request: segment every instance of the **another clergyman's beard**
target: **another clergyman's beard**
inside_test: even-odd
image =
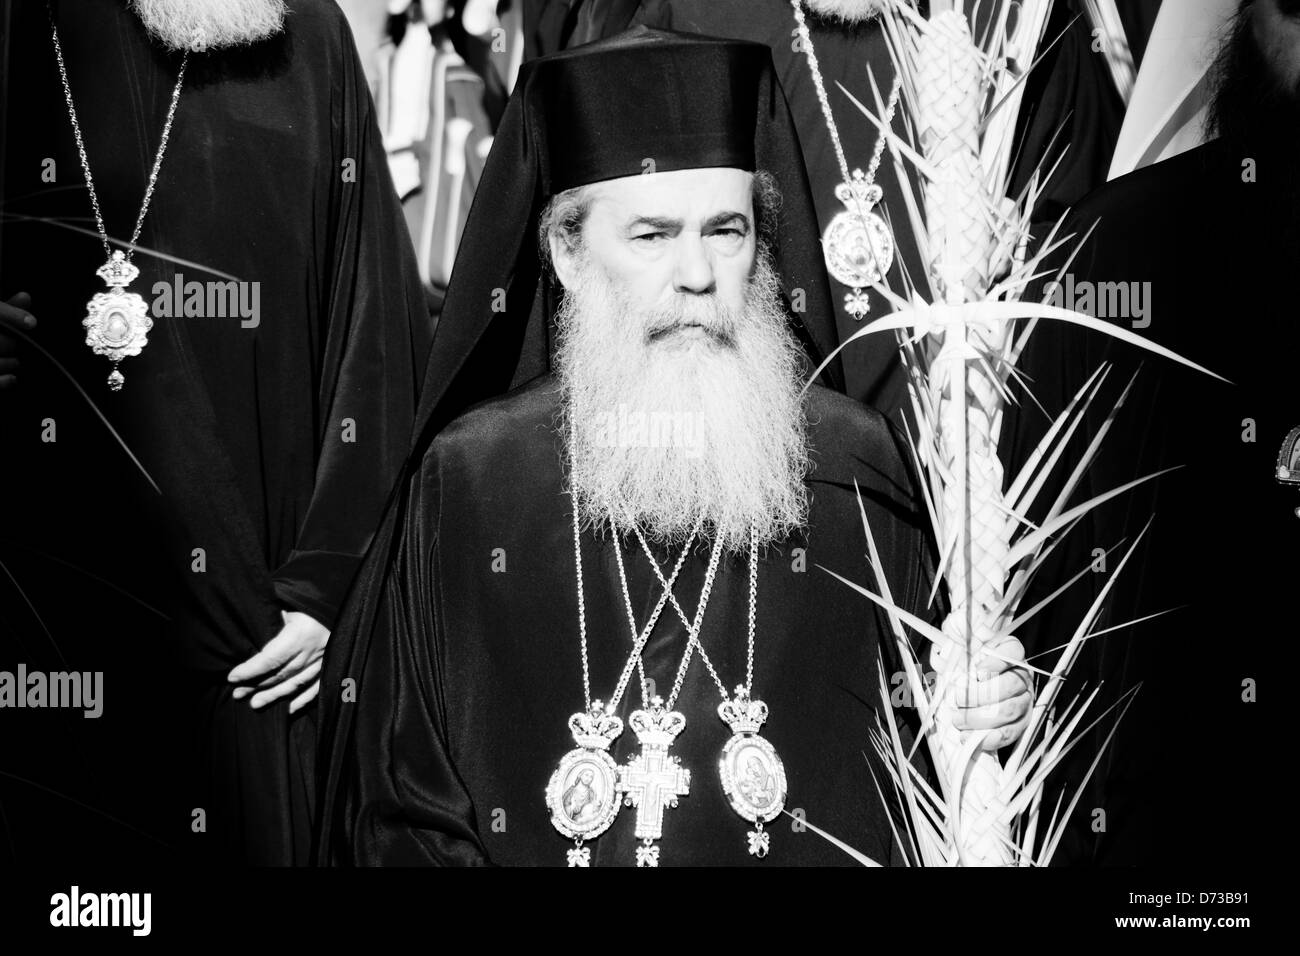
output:
[[[1213,70],[1215,89],[1210,108],[1209,129],[1245,152],[1243,156],[1251,156],[1251,150],[1262,150],[1297,159],[1285,170],[1293,174],[1300,163],[1300,87],[1282,82],[1261,50],[1253,32],[1250,10],[1246,9],[1236,17],[1219,53]]]
[[[741,310],[727,309],[714,296],[678,295],[670,305],[646,309],[633,306],[598,268],[585,261],[557,316],[557,367],[564,399],[566,440],[571,422],[576,424],[574,488],[583,522],[601,528],[610,514],[625,529],[629,516],[658,540],[680,544],[702,515],[706,536],[721,536],[724,548],[737,553],[748,548],[752,523],[760,546],[783,539],[806,519],[808,456],[802,402],[801,351],[787,327],[777,279],[766,252],[761,252]],[[700,337],[674,330],[694,321],[709,330]]]
[[[251,44],[282,32],[286,10],[285,0],[130,0],[130,7],[143,22],[150,35],[170,49],[187,49],[194,45],[197,37],[201,39],[201,48],[217,49]]]
[[[1209,111],[1209,131],[1222,138],[1227,155],[1254,159],[1258,164],[1259,186],[1249,188],[1261,190],[1261,206],[1270,221],[1268,243],[1278,261],[1292,261],[1300,252],[1300,84],[1285,83],[1260,49],[1254,34],[1249,6],[1237,15],[1214,64],[1215,88]]]
[[[821,18],[852,24],[861,23],[874,18],[884,11],[895,0],[803,0],[808,9]]]

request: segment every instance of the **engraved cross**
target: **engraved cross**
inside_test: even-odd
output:
[[[690,771],[680,767],[676,758],[668,755],[666,746],[643,742],[642,752],[621,769],[617,788],[626,794],[626,805],[638,807],[635,838],[657,840],[661,837],[664,809],[678,806],[678,797],[689,795]]]

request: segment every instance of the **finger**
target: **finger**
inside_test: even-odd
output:
[[[974,656],[975,669],[982,674],[1000,674],[1025,661],[1025,651],[1023,645],[1016,637],[1007,636],[987,646]]]
[[[1024,719],[1003,727],[986,731],[978,749],[985,752],[994,752],[1017,742],[1026,729],[1028,722],[1028,717]]]
[[[7,302],[0,304],[0,325],[7,325],[27,331],[35,328],[37,323],[35,316],[28,312],[25,305],[18,305]]]
[[[10,388],[16,385],[17,379],[15,375],[9,374],[0,374],[0,389],[5,389]]]
[[[282,630],[256,654],[233,669],[228,676],[228,681],[234,683],[248,683],[274,673],[287,665],[298,652],[295,642]]]
[[[247,682],[251,691],[265,689],[297,675],[312,661],[308,653],[300,651],[287,661],[280,667],[259,680]]]
[[[259,679],[250,679],[239,686],[233,693],[234,699],[238,700],[258,691],[272,686],[292,677],[299,673],[307,661],[303,655],[299,654],[290,659],[280,666]]]
[[[259,709],[273,702],[296,692],[304,686],[318,677],[321,667],[321,662],[317,661],[309,665],[300,672],[268,689],[262,690],[253,696],[250,705],[253,709]]]
[[[958,729],[968,731],[995,729],[1018,722],[1029,710],[1032,700],[1031,696],[1027,693],[1017,697],[982,707],[961,709],[954,712],[954,724]]]
[[[252,679],[241,684],[233,693],[234,699],[238,700],[256,692],[273,686],[300,673],[311,661],[308,655],[300,652],[279,667],[259,679]]]
[[[1022,671],[1009,671],[994,676],[974,681],[963,681],[954,685],[951,697],[952,703],[959,708],[981,707],[1009,699],[1030,691],[1030,686]]]
[[[26,292],[20,291],[8,299],[6,304],[21,310],[30,310],[31,306],[31,296]]]
[[[317,697],[320,686],[320,681],[316,680],[304,691],[290,703],[289,710],[291,715],[304,707]]]
[[[253,709],[260,709],[275,701],[297,692],[308,683],[314,680],[319,676],[320,664],[316,662],[273,686],[259,691],[253,695],[250,705]]]

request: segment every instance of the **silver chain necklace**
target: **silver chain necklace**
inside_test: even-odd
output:
[[[643,699],[648,695],[642,661],[642,650],[656,624],[704,520],[701,515],[684,546],[671,577],[639,636],[633,618],[633,646],[608,704],[591,698],[578,501],[571,489],[573,535],[583,687],[586,710],[570,716],[568,725],[577,747],[563,756],[544,790],[553,826],[565,837],[576,841],[567,856],[569,867],[589,867],[591,850],[582,843],[600,835],[612,824],[624,799],[624,773],[607,751],[624,730],[623,720],[614,713],[635,668],[642,667]],[[661,748],[656,766],[660,778],[656,794],[661,797],[658,815],[661,826],[664,805],[676,805],[676,797],[689,792],[689,772],[679,767],[676,758],[667,756],[667,746],[685,724],[681,715],[664,709],[658,697],[628,717],[641,736],[644,725],[661,726],[664,733],[670,732]],[[652,839],[637,849],[638,865],[656,865],[658,854]],[[576,423],[570,422],[570,475],[576,477]],[[704,593],[696,616],[701,616],[708,593]],[[721,547],[717,547],[710,563],[715,568]],[[630,593],[625,599],[631,612]],[[638,813],[638,838],[642,838]]]
[[[883,130],[878,139],[867,172],[856,168],[850,173],[800,0],[791,0],[799,37],[809,65],[815,89],[840,168],[842,181],[835,189],[835,196],[846,207],[832,219],[822,236],[824,258],[830,275],[852,290],[844,299],[844,307],[853,318],[860,321],[870,310],[870,302],[865,287],[881,282],[892,266],[895,254],[895,240],[886,221],[871,210],[882,199],[883,192],[875,181],[887,139]],[[883,121],[885,131],[890,129],[901,94],[901,78],[895,78]]]
[[[693,647],[698,650],[722,698],[717,713],[734,733],[724,747],[719,763],[721,783],[732,807],[742,818],[754,824],[756,828],[747,835],[749,854],[764,858],[770,850],[770,834],[764,831],[764,825],[777,817],[783,809],[787,790],[784,766],[773,746],[757,733],[769,715],[765,701],[751,699],[755,646],[758,548],[756,529],[751,525],[749,557],[747,654],[745,683],[736,687],[734,699],[728,695],[724,685],[698,638],[700,615],[692,625],[682,610],[638,526],[633,521],[632,526],[645,554],[683,623],[692,634],[686,653],[687,660]],[[685,659],[673,691],[675,697],[685,670]],[[707,589],[711,584],[712,565],[704,583]]]
[[[95,273],[110,287],[108,292],[96,293],[87,305],[87,315],[82,323],[87,332],[86,343],[94,353],[107,356],[114,367],[107,379],[110,390],[119,391],[126,380],[117,366],[125,357],[138,355],[147,343],[147,335],[153,325],[143,296],[125,289],[139,276],[139,269],[131,261],[155,187],[158,174],[167,145],[184,78],[189,52],[185,52],[171,97],[159,147],[149,177],[143,201],[126,252],[112,250],[110,240],[104,223],[73,100],[52,7],[47,3],[52,37],[66,103],[99,234],[107,260]]]
[[[659,577],[663,592],[650,621],[656,622],[666,600],[670,600],[678,612],[688,630],[688,646],[679,665],[678,671],[668,700],[664,706],[671,711],[679,692],[693,652],[697,648],[704,660],[708,660],[698,640],[698,630],[716,571],[716,564],[711,561],[704,582],[694,624],[682,613],[673,591],[673,584],[702,522],[701,518],[686,542],[675,566],[672,580],[665,580],[655,561],[651,558]],[[620,548],[616,546],[614,552],[634,647],[638,641],[638,632],[624,563]],[[636,654],[636,661],[641,683],[643,707],[649,708],[655,695],[651,694],[644,669],[643,655]],[[608,520],[613,534],[617,537],[617,524],[611,513]],[[640,538],[640,530],[633,522],[631,525]]]
[[[609,517],[621,587],[630,627],[633,646],[608,705],[591,697],[578,502],[573,493],[572,520],[585,711],[571,715],[568,724],[577,747],[563,756],[545,791],[552,824],[564,836],[576,842],[568,852],[569,867],[589,867],[591,850],[582,843],[601,834],[612,824],[622,803],[637,807],[637,866],[658,867],[664,810],[677,806],[678,798],[689,794],[690,774],[667,750],[687,724],[684,715],[672,709],[680,694],[693,652],[698,650],[723,698],[717,713],[733,730],[719,764],[723,787],[737,813],[757,826],[749,836],[749,853],[761,857],[766,855],[771,839],[762,826],[782,812],[786,791],[784,768],[773,747],[756,733],[767,716],[767,705],[748,696],[753,674],[757,580],[757,536],[751,528],[746,684],[737,687],[731,700],[698,638],[721,555],[723,538],[719,534],[712,550],[694,620],[688,617],[674,594],[673,587],[703,523],[703,515],[696,522],[669,577],[665,577],[637,524],[628,519],[664,591],[638,634],[616,522]],[[644,670],[643,650],[665,606],[670,600],[690,635],[667,701],[650,693]],[[640,670],[643,707],[628,716],[642,749],[623,766],[617,766],[607,750],[623,731],[623,721],[614,713],[635,668]],[[570,422],[570,475],[576,475],[576,423]]]

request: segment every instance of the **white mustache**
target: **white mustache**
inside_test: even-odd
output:
[[[692,329],[700,329],[717,344],[734,349],[736,342],[736,320],[714,297],[705,300],[688,300],[676,303],[663,310],[650,320],[646,329],[646,342],[654,342],[680,331]]]

